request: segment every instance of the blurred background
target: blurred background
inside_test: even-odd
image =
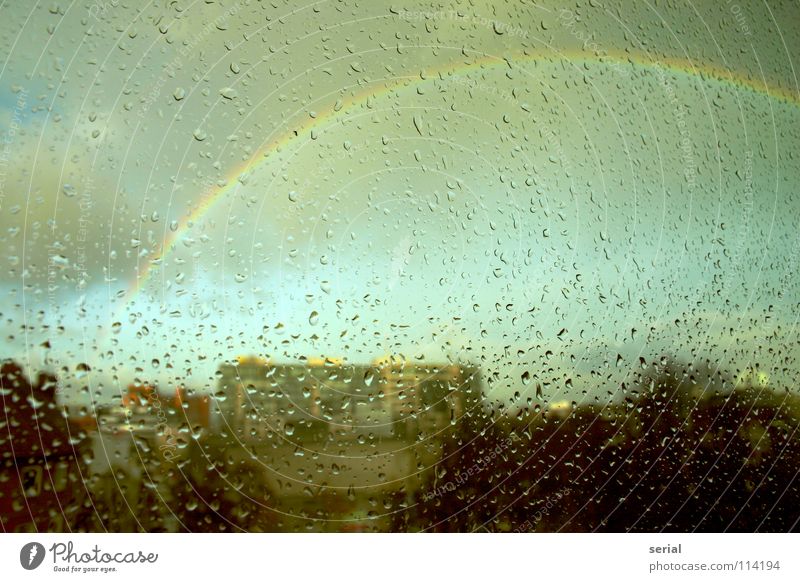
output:
[[[794,60],[800,52],[800,7],[790,1],[654,2],[320,2],[61,0],[0,5],[0,222],[3,341],[0,398],[0,521],[3,531],[785,531],[798,528],[798,318],[800,89]]]

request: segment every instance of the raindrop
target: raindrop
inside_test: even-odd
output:
[[[220,90],[220,95],[224,98],[226,99],[231,100],[237,97],[237,93],[233,88],[227,87]]]

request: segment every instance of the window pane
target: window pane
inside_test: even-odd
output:
[[[291,2],[93,2],[12,3],[3,9],[0,97],[0,202],[4,347],[0,423],[0,509],[3,531],[491,531],[788,531],[798,529],[798,333],[799,100],[793,56],[800,54],[797,2],[673,4],[615,1],[473,3]]]

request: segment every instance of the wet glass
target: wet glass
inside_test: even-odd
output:
[[[797,331],[800,97],[793,59],[800,51],[796,2],[653,4],[633,1],[419,3],[349,2],[55,2],[2,6],[0,90],[0,220],[3,341],[0,399],[0,515],[2,531],[301,532],[796,531],[800,409]]]

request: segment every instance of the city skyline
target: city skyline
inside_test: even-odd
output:
[[[798,4],[790,0],[656,3],[634,0],[407,2],[205,0],[67,1],[0,3],[0,243],[1,247],[0,528],[16,532],[787,532],[799,529],[800,406],[800,105]]]

